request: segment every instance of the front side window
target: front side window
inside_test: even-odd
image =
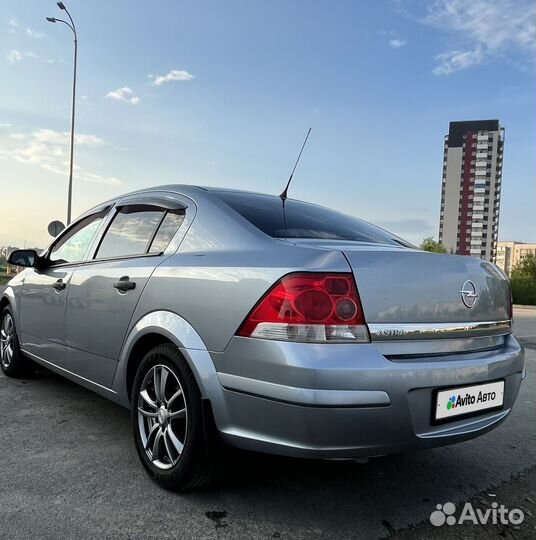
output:
[[[120,208],[106,232],[97,252],[96,258],[110,258],[141,255],[146,254],[155,232],[160,223],[165,211],[156,207],[147,205],[133,205]]]
[[[61,237],[53,247],[50,254],[49,259],[53,264],[74,263],[81,262],[83,259],[102,221],[108,210],[107,209],[85,218],[75,225]]]

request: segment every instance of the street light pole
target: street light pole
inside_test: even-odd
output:
[[[77,44],[78,44],[76,28],[73,19],[63,3],[61,1],[56,3],[60,9],[66,12],[70,22],[52,17],[47,17],[46,20],[52,23],[60,22],[65,24],[72,30],[74,37],[74,55],[73,74],[72,97],[71,125],[70,146],[69,180],[68,191],[67,218],[67,226],[71,223],[72,205],[73,170],[74,150],[74,138],[75,118],[76,96],[76,85],[77,63]]]

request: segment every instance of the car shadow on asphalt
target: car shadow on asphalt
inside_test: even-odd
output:
[[[308,478],[313,486],[319,482],[326,483],[351,482],[356,473],[367,482],[391,469],[393,473],[401,467],[406,460],[407,453],[356,460],[326,460],[293,458],[231,448],[222,444],[223,457],[215,480],[208,486],[198,491],[208,493],[213,490],[220,490],[224,487],[230,490],[245,488],[254,486],[276,484],[280,482],[298,481],[306,482]],[[45,368],[39,367],[31,379],[19,380],[19,384],[32,384],[38,386],[52,386],[67,399],[70,394],[76,395],[76,401],[82,405],[86,401],[89,407],[81,407],[78,414],[86,416],[75,419],[81,424],[88,423],[88,429],[93,419],[99,424],[101,415],[84,414],[96,406],[100,409],[108,409],[105,414],[115,423],[114,435],[131,443],[131,428],[128,410],[108,400]]]
[[[166,492],[153,483],[143,470],[134,447],[128,410],[47,370],[40,370],[34,378],[25,380],[1,379],[6,407],[15,414],[29,414],[33,422],[18,428],[17,437],[21,440],[31,440],[32,444],[24,447],[26,463],[24,475],[31,479],[31,485],[43,485],[43,463],[56,463],[54,477],[62,484],[52,489],[66,490],[72,501],[88,512],[93,508],[92,500],[79,492],[73,479],[73,470],[89,492],[105,498],[119,517],[129,507],[123,518],[128,521],[149,500],[158,501],[162,511],[181,519],[192,512],[212,521],[216,529],[232,533],[238,527],[254,524],[268,528],[276,533],[312,527],[324,531],[337,531],[338,537],[353,537],[357,529],[368,528],[376,538],[427,518],[437,503],[465,501],[491,486],[498,485],[526,467],[533,437],[532,431],[521,433],[512,419],[493,433],[462,444],[430,450],[380,457],[364,462],[294,459],[232,449],[226,451],[222,472],[213,483],[193,492],[178,494]],[[517,419],[523,421],[533,409],[526,396],[517,406]],[[158,520],[159,513],[150,519]],[[13,448],[6,444],[6,452]]]
[[[380,479],[387,479],[387,485],[394,479],[403,476],[411,477],[418,468],[420,476],[428,465],[433,471],[438,455],[434,460],[434,451],[422,451],[357,460],[330,460],[302,459],[266,454],[232,448],[224,445],[222,450],[224,455],[214,481],[209,485],[197,490],[198,496],[224,491],[230,492],[254,490],[288,488],[293,485],[312,489],[332,487],[338,490],[354,490],[356,485],[367,486],[370,492]],[[132,441],[129,411],[122,407],[46,369],[39,369],[31,383],[37,385],[53,386],[61,390],[61,394],[67,399],[70,393],[80,406],[75,412],[79,417],[75,419],[80,425],[86,425],[88,430],[97,429],[101,423],[103,414],[107,416],[114,427],[112,433],[102,432],[102,436],[111,436],[115,438],[114,442],[124,444],[129,450],[125,449],[131,457],[137,458]]]

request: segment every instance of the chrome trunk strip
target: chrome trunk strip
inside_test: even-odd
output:
[[[486,336],[498,336],[512,333],[512,325],[510,320],[502,320],[504,321],[484,322],[442,323],[414,323],[392,324],[368,324],[371,341],[392,341],[415,340],[468,338]]]

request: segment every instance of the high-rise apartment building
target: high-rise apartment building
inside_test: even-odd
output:
[[[495,261],[498,231],[504,143],[504,128],[500,127],[498,120],[452,121],[449,126],[449,134],[445,136],[439,236],[439,240],[450,252]]]

